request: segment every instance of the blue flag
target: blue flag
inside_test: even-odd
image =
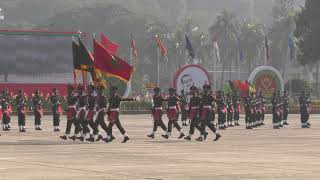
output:
[[[289,61],[291,62],[294,57],[295,45],[295,43],[292,37],[290,35],[288,41],[289,55]]]
[[[239,57],[239,61],[242,62],[244,61],[244,56],[241,45],[240,37],[238,35],[238,51],[239,55],[238,53]]]
[[[185,35],[186,43],[186,48],[190,56],[194,59],[195,57],[195,53],[190,40],[189,39],[187,35]]]

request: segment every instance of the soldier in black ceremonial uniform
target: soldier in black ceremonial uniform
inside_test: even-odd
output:
[[[166,133],[167,129],[167,128],[164,123],[162,119],[162,110],[163,102],[167,100],[161,96],[160,93],[160,89],[159,87],[155,87],[154,89],[153,102],[152,112],[153,120],[153,129],[152,133],[147,136],[153,139],[159,125]]]
[[[191,120],[190,126],[189,135],[183,139],[190,140],[191,140],[191,138],[194,133],[195,128],[199,129],[200,133],[201,131],[201,129],[199,127],[200,107],[201,103],[201,97],[199,97],[197,93],[198,91],[198,90],[195,86],[191,86],[190,89],[192,97],[190,99],[189,108],[189,112],[190,122]]]
[[[283,102],[283,125],[288,125],[290,124],[286,121],[288,121],[289,107],[289,96],[286,90],[285,92],[284,90],[282,98]]]
[[[119,96],[117,87],[111,87],[110,90],[110,96],[108,102],[109,102],[108,113],[108,122],[109,120],[108,131],[107,136],[105,140],[107,143],[112,141],[114,138],[112,135],[112,129],[115,124],[119,130],[124,137],[124,140],[121,142],[123,143],[127,142],[130,138],[128,136],[126,132],[122,126],[120,122],[119,116],[120,110],[120,105],[121,101],[133,101],[136,99],[132,98],[124,98]]]
[[[168,129],[166,134],[161,136],[167,139],[171,136],[172,130],[172,126],[173,126],[178,130],[180,134],[178,138],[179,139],[183,138],[185,136],[179,124],[178,123],[178,101],[182,101],[181,100],[176,94],[176,90],[173,88],[169,88],[169,96],[167,99],[168,106],[167,110],[168,122]]]
[[[59,132],[60,130],[59,125],[60,127],[60,118],[62,111],[61,103],[61,99],[58,90],[55,88],[54,88],[51,95],[50,100],[52,107],[53,123],[54,128],[54,132]]]
[[[226,95],[226,99],[227,113],[227,123],[228,127],[234,127],[233,121],[235,120],[233,120],[234,114],[234,108],[232,98],[230,94],[231,93],[227,93]]]
[[[96,96],[97,105],[95,114],[96,114],[93,118],[94,125],[90,125],[93,130],[93,133],[87,141],[92,141],[90,142],[99,141],[103,139],[103,137],[99,132],[99,125],[107,134],[108,130],[108,127],[106,123],[104,118],[106,114],[107,108],[107,98],[104,94],[104,91],[105,89],[103,85],[99,85],[97,88],[97,98]],[[89,109],[92,109],[94,104],[93,105],[93,101],[94,97],[89,97],[88,99],[89,105]],[[114,135],[110,138],[114,139]],[[91,123],[91,121],[88,122]],[[98,137],[97,138],[97,139],[94,138]]]
[[[262,103],[260,98],[259,97],[259,92],[257,91],[255,95],[255,103],[256,119],[256,126],[258,127],[262,125]]]
[[[243,100],[244,107],[245,109],[245,117],[246,129],[252,129],[252,127],[250,123],[250,118],[252,113],[251,110],[251,108],[252,104],[251,106],[250,94],[248,90],[246,94],[246,95]]]
[[[307,125],[310,129],[311,125],[311,123],[309,121],[309,117],[311,110],[311,97],[309,91],[306,95],[307,110]]]
[[[274,91],[272,98],[271,97],[272,111],[272,117],[273,127],[274,129],[278,129],[280,128],[279,124],[280,126],[280,118],[279,105],[279,101],[277,97],[277,93],[275,92]]]
[[[77,136],[76,134],[76,138],[82,141],[84,141],[85,138],[87,133],[87,123],[85,119],[87,111],[87,95],[85,91],[83,86],[81,85],[79,85],[78,88],[78,98],[77,111],[78,109],[77,123],[79,123],[81,127],[81,136]]]
[[[216,101],[217,105],[218,119],[218,125],[219,129],[224,129],[226,128],[225,124],[226,114],[226,105],[225,100],[223,96],[223,92],[222,91],[218,91],[217,94]]]
[[[277,93],[278,108],[279,116],[279,127],[283,127],[283,110],[284,112],[283,107],[283,101],[282,97],[281,92],[282,91],[278,90]]]
[[[266,99],[263,95],[263,93],[261,90],[259,93],[259,97],[261,104],[261,109],[262,107],[261,112],[261,125],[264,125],[264,122],[266,110]]]
[[[68,107],[67,112],[67,122],[65,134],[64,136],[60,136],[61,139],[67,140],[68,136],[69,137],[72,126],[73,123],[75,127],[75,131],[79,131],[78,123],[76,123],[76,119],[77,113],[76,106],[78,99],[77,95],[74,91],[74,87],[70,85],[69,84],[67,88],[68,94],[66,98],[67,103]],[[73,140],[75,140],[76,134],[73,136]]]
[[[210,92],[211,88],[211,86],[207,84],[206,83],[203,87],[203,93],[201,99],[200,105],[201,109],[201,117],[200,115],[201,123],[201,133],[200,137],[195,140],[199,141],[203,141],[207,135],[206,131],[206,127],[208,127],[216,136],[214,140],[215,141],[217,141],[221,136],[217,130],[215,126],[212,121],[212,106],[215,100],[215,99]]]
[[[256,120],[257,116],[256,105],[256,100],[254,92],[251,92],[250,95],[249,100],[250,98],[250,112],[251,110],[250,117],[250,125],[252,128],[256,127]]]
[[[43,102],[42,98],[43,98],[40,91],[36,89],[34,97],[32,99],[34,111],[35,119],[35,130],[39,130],[38,131],[42,130],[41,127],[41,119],[43,115]]]
[[[9,125],[11,112],[10,111],[10,101],[8,97],[8,90],[6,89],[2,91],[1,105],[2,107],[2,119],[3,127],[3,131],[9,131],[10,129]]]
[[[303,91],[300,96],[299,99],[300,108],[301,120],[301,124],[302,128],[310,128],[310,126],[308,126],[308,114],[309,116],[308,110],[309,112],[308,107],[309,109],[308,104],[308,97],[307,97],[305,92]]]
[[[27,109],[26,106],[27,102],[27,98],[24,94],[22,89],[19,89],[18,91],[18,95],[16,97],[16,101],[18,116],[18,121],[19,131],[22,132],[26,132],[25,121],[26,117],[26,113]]]
[[[236,90],[235,92],[234,90],[232,98],[233,104],[234,114],[234,118],[235,126],[240,126],[239,122],[240,118],[240,110],[241,112],[240,101],[239,97]]]
[[[181,90],[181,97],[180,95],[181,103],[181,116],[182,126],[187,126],[188,112],[189,110],[188,107],[189,109],[188,104],[188,100],[187,96],[184,91],[185,90]]]

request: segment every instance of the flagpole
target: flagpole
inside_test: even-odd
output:
[[[240,49],[240,43],[239,41],[238,53],[238,57],[237,61],[239,62],[237,62],[238,66],[238,80],[240,80],[240,57],[241,59],[240,54],[241,50]]]
[[[157,61],[158,65],[157,70],[158,71],[157,74],[157,83],[160,88],[160,55],[159,48],[157,48],[157,57],[158,63]]]

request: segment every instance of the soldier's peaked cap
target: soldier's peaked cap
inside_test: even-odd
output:
[[[211,89],[211,86],[207,84],[204,84],[203,87],[203,89]]]
[[[160,90],[160,88],[159,87],[155,87],[154,90],[154,91],[159,92]]]
[[[190,90],[197,90],[197,87],[193,85],[193,86],[190,87]]]

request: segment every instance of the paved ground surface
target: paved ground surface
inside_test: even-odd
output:
[[[165,140],[160,137],[161,131],[159,131],[155,140],[145,138],[151,129],[150,115],[125,115],[120,117],[131,138],[132,139],[126,144],[121,144],[122,137],[117,130],[115,134],[117,139],[112,144],[63,141],[59,139],[59,133],[52,132],[51,117],[47,116],[43,122],[44,132],[35,132],[32,127],[32,117],[28,115],[28,132],[24,134],[18,133],[16,128],[16,117],[13,117],[13,130],[9,132],[1,132],[0,143],[0,180],[23,179],[31,180],[74,179],[153,179],[238,179],[288,179],[307,180],[312,179],[316,180],[320,179],[320,115],[311,116],[312,129],[300,129],[298,115],[291,115],[290,120],[291,126],[278,130],[272,130],[270,116],[267,117],[267,126],[253,130],[245,130],[243,126],[222,131],[223,138],[219,142],[214,142],[212,133],[206,142],[176,140],[178,134],[174,134],[170,140]],[[65,117],[62,121],[63,129],[65,124]],[[195,134],[194,138],[199,135]]]

